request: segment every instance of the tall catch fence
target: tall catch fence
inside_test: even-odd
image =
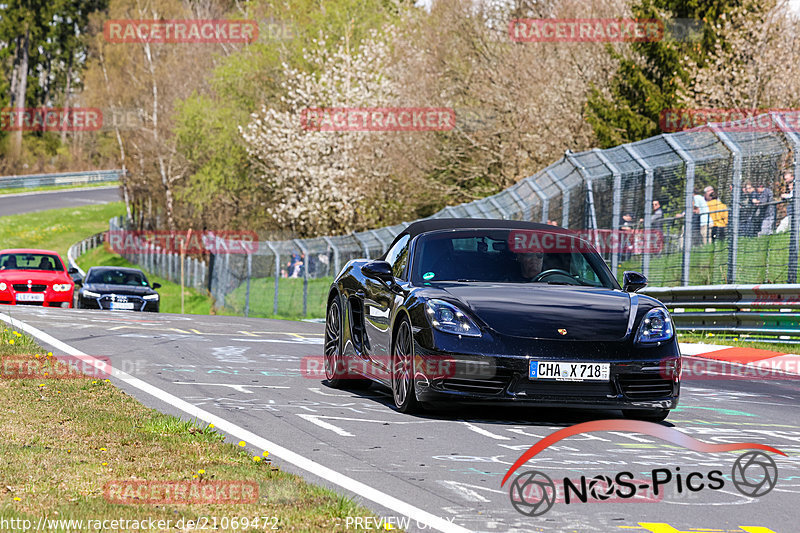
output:
[[[746,283],[796,283],[798,272],[798,243],[800,231],[800,197],[793,193],[793,184],[800,179],[800,118],[798,112],[775,112],[739,122],[708,125],[673,134],[665,134],[609,149],[566,154],[559,161],[491,197],[443,209],[430,218],[461,217],[510,219],[550,222],[572,229],[616,229],[627,244],[603,251],[605,259],[618,276],[624,270],[641,270],[654,286],[677,286]],[[207,258],[207,287],[219,305],[252,316],[323,316],[329,280],[351,259],[380,256],[406,224],[345,235],[258,243],[252,254],[214,254]],[[661,232],[660,244],[652,250],[637,244],[637,236]],[[178,282],[174,269],[166,277]]]

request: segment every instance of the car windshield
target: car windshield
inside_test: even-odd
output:
[[[450,230],[433,232],[419,236],[415,249],[412,271],[412,282],[418,285],[446,281],[508,283],[535,283],[600,287],[612,289],[619,288],[600,256],[583,241],[584,246],[565,245],[547,245],[550,241],[544,236],[553,237],[553,233],[524,230],[534,241],[546,245],[522,248],[516,245],[514,240],[521,231],[504,229],[476,229],[472,230]]]
[[[50,254],[34,253],[9,253],[0,255],[0,271],[7,270],[27,270],[50,271],[64,271],[63,265],[58,256]]]
[[[137,271],[109,270],[93,270],[88,274],[86,284],[109,284],[118,285],[141,286],[148,286],[148,282],[143,273]]]

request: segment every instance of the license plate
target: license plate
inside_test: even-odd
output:
[[[529,368],[529,379],[565,381],[609,381],[610,367],[610,363],[601,363],[550,361],[530,361]]]
[[[134,304],[129,302],[127,303],[121,303],[114,302],[110,303],[110,309],[115,310],[133,310],[134,308]]]
[[[17,301],[22,301],[33,302],[31,301],[40,302],[44,302],[44,293],[19,293],[15,296]]]

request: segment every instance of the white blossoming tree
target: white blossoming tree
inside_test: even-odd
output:
[[[350,232],[368,226],[369,201],[379,198],[381,188],[389,179],[390,173],[382,159],[383,145],[389,141],[386,133],[346,131],[316,131],[303,125],[304,109],[339,107],[357,108],[391,106],[397,98],[393,83],[386,74],[388,53],[388,46],[373,34],[354,51],[348,38],[329,50],[325,42],[317,41],[315,49],[303,53],[309,69],[303,70],[285,65],[286,75],[283,85],[282,108],[263,106],[260,112],[252,114],[250,123],[240,129],[250,156],[260,170],[259,177],[271,200],[265,209],[275,222],[301,236]]]

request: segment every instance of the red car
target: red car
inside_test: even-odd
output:
[[[61,257],[55,251],[31,249],[0,249],[0,304],[21,305],[29,305],[71,308],[73,303],[74,283],[70,275],[74,269],[67,270]]]

